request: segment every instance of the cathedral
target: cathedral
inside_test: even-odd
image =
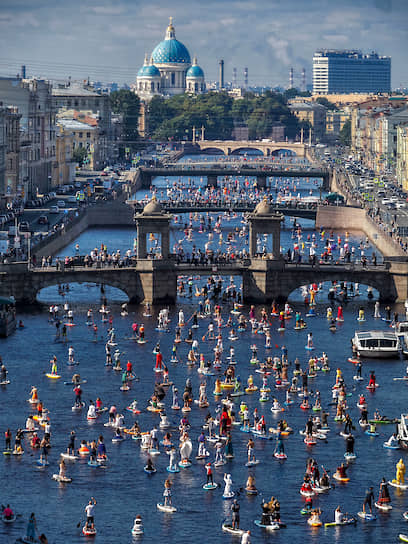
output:
[[[205,83],[204,72],[197,63],[197,59],[194,58],[192,64],[189,52],[185,45],[176,39],[175,29],[171,17],[166,32],[165,39],[158,44],[154,49],[149,60],[148,56],[146,55],[143,67],[138,71],[136,84],[133,88],[140,98],[144,100],[150,100],[154,95],[169,96],[185,93],[199,94],[205,92]]]

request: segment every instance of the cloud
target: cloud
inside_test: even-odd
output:
[[[173,16],[178,39],[186,45],[192,57],[196,53],[208,79],[218,79],[218,59],[224,58],[226,79],[232,79],[232,67],[237,67],[242,82],[243,67],[249,66],[250,83],[287,84],[289,67],[293,66],[297,74],[304,66],[311,80],[312,57],[315,50],[319,47],[376,49],[380,54],[392,55],[393,79],[396,85],[403,81],[408,86],[405,52],[408,48],[408,0],[339,0],[332,2],[325,0],[255,0],[174,0],[170,3],[162,0],[34,0],[1,0],[0,27],[0,57],[4,60],[15,59],[14,73],[22,62],[45,68],[52,66],[65,63],[79,67],[76,71],[81,76],[81,70],[94,73],[103,79],[132,82],[146,51],[150,54],[156,44],[163,39],[169,16]],[[50,78],[53,70],[49,68]]]

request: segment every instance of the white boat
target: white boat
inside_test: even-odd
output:
[[[359,354],[362,356],[373,358],[379,358],[398,357],[400,345],[398,337],[394,331],[383,331],[381,330],[377,331],[374,330],[370,331],[356,332],[352,340],[353,345],[355,346]]]
[[[408,321],[403,321],[405,322],[401,322],[396,325],[395,331],[400,340],[402,352],[403,352],[404,356],[408,357]]]

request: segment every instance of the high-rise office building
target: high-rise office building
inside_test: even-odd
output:
[[[380,56],[376,53],[364,54],[360,51],[356,50],[317,50],[313,58],[313,93],[318,94],[341,93],[386,93],[391,91],[391,57]]]

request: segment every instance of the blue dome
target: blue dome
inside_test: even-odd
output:
[[[160,77],[160,72],[155,65],[145,65],[139,70],[138,75],[138,77]]]
[[[159,43],[155,48],[152,54],[152,58],[154,63],[158,64],[171,63],[190,64],[191,62],[190,55],[186,47],[181,42],[174,38],[170,39],[166,39]]]
[[[204,73],[202,69],[197,65],[192,65],[188,70],[186,74],[186,77],[191,77],[195,78],[204,77]]]

